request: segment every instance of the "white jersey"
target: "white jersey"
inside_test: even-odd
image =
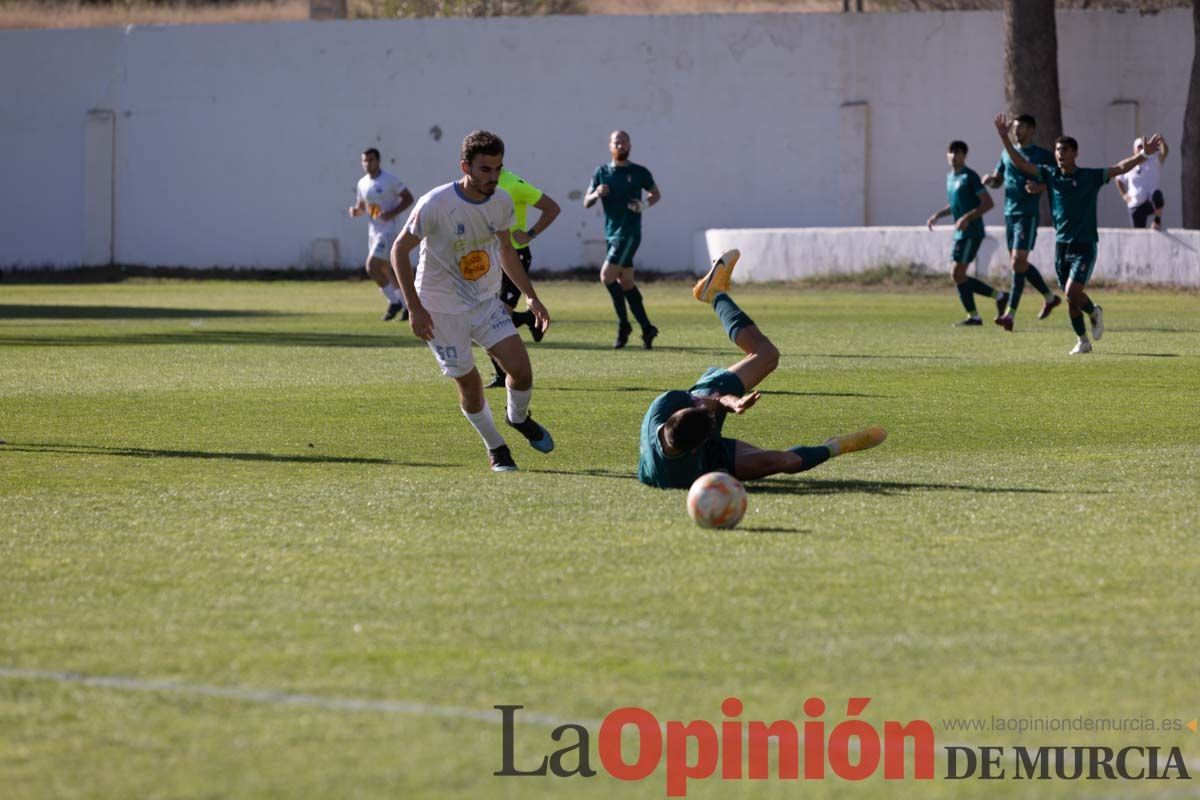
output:
[[[369,221],[369,229],[372,236],[390,235],[393,240],[398,234],[400,229],[400,220],[397,216],[389,220],[379,219],[382,213],[393,210],[400,205],[400,199],[406,188],[405,184],[397,177],[385,171],[381,171],[376,179],[366,174],[357,182],[357,199],[366,204]]]
[[[1160,164],[1158,155],[1154,154],[1148,159],[1121,177],[1126,185],[1127,204],[1129,208],[1135,208],[1149,201],[1154,191],[1160,188]]]
[[[458,182],[438,186],[419,199],[403,230],[420,238],[421,242],[415,284],[420,301],[428,310],[443,313],[463,313],[496,296],[501,282],[500,243],[497,232],[507,232],[515,223],[514,205],[510,196],[498,188],[491,197],[479,202],[471,201],[464,196]]]

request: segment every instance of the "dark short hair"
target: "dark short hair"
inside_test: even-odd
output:
[[[952,140],[949,145],[947,152],[961,152],[965,155],[967,154],[969,149],[967,144],[961,140]]]
[[[1055,141],[1056,146],[1060,144],[1073,150],[1078,152],[1078,143],[1073,137],[1065,136],[1060,136]]]
[[[1036,128],[1036,122],[1034,116],[1027,114],[1022,114],[1016,117],[1017,122]]]
[[[362,155],[366,157],[373,157],[377,160],[381,158],[380,153],[378,149],[372,147],[367,149],[363,151]]]
[[[487,131],[477,130],[467,135],[462,144],[461,159],[470,165],[476,155],[503,156],[505,151],[504,142],[497,136]]]
[[[709,437],[714,429],[715,421],[712,414],[704,408],[691,407],[677,411],[663,424],[664,438],[668,446],[673,449],[686,452],[691,451],[703,444]]]

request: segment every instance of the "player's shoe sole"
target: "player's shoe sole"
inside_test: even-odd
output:
[[[1075,355],[1091,353],[1093,349],[1090,341],[1086,340],[1079,340],[1075,346],[1070,352],[1069,355]]]
[[[880,426],[875,425],[854,433],[833,437],[825,442],[827,446],[837,444],[838,455],[874,448],[887,439],[887,431]]]
[[[722,254],[713,264],[708,273],[694,285],[692,292],[695,299],[710,305],[717,294],[729,291],[730,281],[732,272],[740,256],[740,251],[736,249],[731,249]]]
[[[526,419],[520,423],[514,423],[506,419],[507,424],[522,434],[533,448],[543,453],[549,453],[554,449],[555,444],[549,432],[542,426],[534,421],[531,415],[527,415]]]
[[[517,471],[517,466],[512,458],[511,453],[507,445],[503,445],[494,449],[489,449],[489,460],[492,472],[508,472]]]
[[[983,326],[982,319],[974,317],[971,317],[954,322],[954,327],[964,327]]]
[[[1062,298],[1058,295],[1053,295],[1052,299],[1044,302],[1043,306],[1037,317],[1038,320],[1045,320],[1055,308],[1062,304]]]
[[[1103,310],[1101,306],[1096,305],[1093,312],[1090,316],[1092,332],[1092,338],[1097,341],[1101,339],[1104,332]]]

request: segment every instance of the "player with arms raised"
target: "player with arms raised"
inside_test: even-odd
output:
[[[1077,166],[1078,143],[1072,137],[1062,136],[1055,141],[1055,165],[1033,165],[1014,147],[1008,136],[1009,123],[1004,113],[994,118],[995,126],[1008,156],[1014,167],[1034,180],[1047,185],[1056,231],[1056,249],[1055,268],[1058,281],[1067,296],[1071,326],[1079,338],[1070,355],[1092,353],[1092,345],[1087,335],[1084,314],[1090,317],[1093,338],[1100,340],[1104,330],[1102,308],[1094,303],[1084,290],[1094,270],[1098,247],[1096,204],[1099,191],[1111,178],[1124,174],[1153,156],[1162,141],[1157,133],[1145,142],[1140,152],[1107,168],[1082,168]]]
[[[532,389],[532,371],[528,354],[498,293],[501,271],[522,291],[537,325],[544,330],[551,322],[512,246],[509,231],[515,223],[514,205],[508,193],[496,191],[503,164],[504,145],[500,138],[486,131],[474,131],[464,139],[461,152],[462,178],[432,190],[421,197],[391,251],[391,261],[410,312],[410,327],[417,337],[428,342],[443,374],[456,380],[461,410],[485,442],[493,472],[515,471],[517,467],[508,448],[495,425],[472,354],[472,340],[486,350],[508,374],[506,421],[542,453],[549,453],[555,445],[548,431],[532,419],[528,412]],[[411,252],[421,246],[415,277],[410,262]]]

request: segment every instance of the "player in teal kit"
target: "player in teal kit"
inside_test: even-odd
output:
[[[1160,146],[1162,138],[1158,133],[1146,140],[1141,151],[1109,168],[1081,168],[1076,165],[1079,144],[1071,137],[1061,136],[1055,142],[1055,165],[1035,165],[1026,160],[1013,146],[1008,137],[1008,123],[1004,114],[998,114],[994,121],[1007,154],[1016,168],[1033,179],[1045,184],[1049,192],[1056,231],[1056,273],[1060,286],[1067,295],[1071,325],[1079,338],[1070,355],[1092,353],[1092,345],[1087,335],[1083,314],[1090,316],[1093,339],[1099,340],[1104,332],[1103,309],[1092,301],[1084,289],[1094,270],[1098,246],[1096,207],[1099,190],[1112,178],[1125,173],[1152,157]]]
[[[1028,262],[1028,256],[1036,242],[1039,214],[1040,195],[1045,189],[1044,185],[1033,183],[1026,189],[1029,178],[1013,166],[1007,152],[1003,152],[993,173],[983,178],[984,184],[992,188],[1005,187],[1005,200],[1006,239],[1013,272],[1007,310],[993,321],[1011,333],[1015,314],[1027,280],[1042,295],[1045,301],[1037,318],[1044,319],[1063,301],[1050,290],[1037,268]],[[1036,165],[1053,165],[1053,155],[1047,150],[1032,143],[1037,124],[1031,115],[1021,114],[1012,124],[1012,135],[1016,142],[1016,148],[1029,163]]]
[[[616,350],[624,347],[632,330],[626,311],[626,303],[641,326],[644,349],[650,349],[658,331],[646,314],[642,297],[634,281],[633,259],[640,243],[643,211],[660,201],[661,194],[649,170],[643,166],[629,161],[631,143],[628,132],[618,130],[611,133],[609,142],[611,162],[595,168],[583,205],[589,209],[598,199],[602,202],[605,218],[605,236],[608,247],[606,258],[601,270],[601,280],[610,294],[618,320],[618,334],[613,346]],[[647,193],[643,200],[642,191]]]
[[[927,221],[927,226],[931,231],[938,218],[949,215],[955,219],[954,243],[951,255],[953,277],[962,304],[969,316],[955,324],[961,326],[982,326],[982,321],[975,306],[974,294],[995,298],[998,314],[1003,312],[1007,294],[997,290],[980,280],[966,274],[969,265],[975,259],[985,234],[982,215],[993,207],[993,202],[977,173],[965,165],[968,148],[965,142],[956,139],[948,145],[947,160],[952,170],[947,175],[947,187],[948,205],[931,215]]]
[[[761,394],[751,390],[777,368],[779,351],[728,294],[730,276],[740,254],[733,249],[717,259],[709,273],[693,287],[693,297],[712,306],[730,338],[746,356],[728,369],[709,368],[689,390],[667,391],[654,400],[642,421],[638,480],[652,487],[688,489],[699,476],[712,471],[726,472],[744,481],[781,473],[797,473],[813,468],[836,456],[877,446],[887,437],[884,429],[876,425],[852,434],[830,438],[824,444],[812,447],[800,446],[778,451],[762,450],[746,442],[720,436],[727,413],[741,414],[756,404]]]

